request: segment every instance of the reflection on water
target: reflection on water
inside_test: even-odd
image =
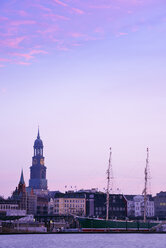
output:
[[[42,247],[47,248],[101,248],[144,248],[166,248],[166,234],[44,234],[46,235],[38,234],[40,235],[35,234],[33,235],[0,235],[0,248],[38,248]]]

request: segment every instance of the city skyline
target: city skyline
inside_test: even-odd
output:
[[[85,1],[75,0],[50,0],[46,2],[42,0],[34,0],[32,4],[27,0],[21,2],[17,0],[2,1],[0,4],[0,46],[0,111],[1,115],[0,128],[1,179],[0,184],[0,195],[9,196],[16,186],[20,177],[21,169],[23,169],[26,185],[28,185],[29,176],[33,153],[33,143],[36,137],[38,125],[40,126],[40,132],[44,145],[44,156],[47,169],[48,189],[65,191],[65,185],[72,186],[77,186],[77,189],[96,188],[102,189],[106,187],[106,173],[109,155],[109,147],[112,147],[112,162],[116,188],[120,188],[122,193],[128,193],[141,194],[144,187],[144,170],[146,162],[146,148],[149,147],[150,151],[151,186],[153,195],[161,191],[166,191],[165,174],[166,159],[165,155],[166,145],[166,86],[165,82],[166,32],[166,19],[165,10],[166,4],[164,0],[149,0],[145,1],[139,0],[100,0]]]
[[[48,190],[56,191],[60,191],[59,190],[63,192],[72,190],[76,191],[78,190],[85,189],[83,190],[92,189],[96,189],[103,192],[106,192],[106,175],[105,178],[105,184],[103,188],[102,185],[94,185],[96,186],[90,185],[90,187],[88,188],[83,186],[82,188],[78,188],[77,185],[73,184],[69,185],[64,185],[59,189],[49,188],[48,186]],[[115,177],[114,178],[114,172],[112,170],[111,175],[110,174],[111,179],[112,177],[113,176],[113,179],[111,180],[110,185],[112,187],[113,186],[113,192],[111,188],[110,189],[110,193],[119,194],[123,193],[125,194],[122,189],[119,188],[116,181],[117,181]],[[34,140],[34,144],[33,148],[34,150],[36,145],[36,141],[40,140],[39,128],[38,126],[38,130],[36,138],[38,138]],[[150,193],[151,195],[151,172],[150,175],[150,182],[148,179],[148,189],[147,193],[149,194]],[[138,193],[131,191],[130,194],[136,194],[140,195],[143,194],[143,189],[142,192]],[[107,162],[109,163],[111,163],[111,167],[113,167],[112,164],[112,155],[111,158],[110,162],[109,161],[110,157]],[[33,162],[35,158],[34,155],[32,158],[32,165],[35,163]],[[23,167],[21,170],[21,178],[23,174]],[[28,185],[28,181],[30,182],[28,179],[27,184],[25,181],[26,186],[29,187]],[[142,186],[144,189],[144,180],[143,181]],[[146,152],[148,150],[149,152],[149,148],[146,148]],[[112,148],[108,148],[111,149],[111,154],[112,152]],[[25,176],[27,179],[28,177],[27,175],[26,175]],[[30,172],[29,174],[29,179],[30,178]],[[143,179],[144,179],[145,176],[144,174]],[[43,146],[43,143],[41,139],[42,144]],[[35,154],[36,153],[32,154],[33,155]],[[4,195],[2,194],[1,194],[2,196]],[[43,155],[43,150],[42,153]],[[112,176],[112,173],[113,172],[113,174]],[[30,166],[29,168],[31,168]],[[133,179],[135,179],[134,177]],[[72,183],[74,183],[73,181]],[[157,191],[156,193],[158,193]],[[10,196],[9,194],[8,196]],[[107,168],[106,169],[107,171]],[[149,177],[148,178],[149,180]],[[126,193],[127,195],[127,192]]]

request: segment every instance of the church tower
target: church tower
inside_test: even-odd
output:
[[[26,187],[23,174],[23,169],[21,172],[20,182],[19,180],[18,189],[18,194],[23,193],[27,192],[26,191]]]
[[[30,174],[29,187],[34,189],[41,190],[47,190],[46,170],[46,166],[44,165],[43,148],[43,143],[41,139],[40,138],[39,130],[38,128],[38,133],[37,138],[34,143],[34,155],[32,158],[32,165],[30,168]]]
[[[19,183],[12,195],[12,199],[18,202],[19,204],[19,208],[22,210],[27,210],[27,198],[26,187],[23,174],[23,169],[21,172],[21,175]]]

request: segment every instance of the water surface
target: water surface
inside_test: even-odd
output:
[[[41,248],[39,247],[46,248],[103,248],[166,248],[166,234],[44,234],[46,235],[38,234],[33,235],[0,235],[0,248]]]

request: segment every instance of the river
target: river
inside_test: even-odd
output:
[[[166,248],[166,234],[43,234],[45,235],[39,234],[32,234],[34,235],[28,234],[30,235],[0,235],[0,248],[59,248]]]

